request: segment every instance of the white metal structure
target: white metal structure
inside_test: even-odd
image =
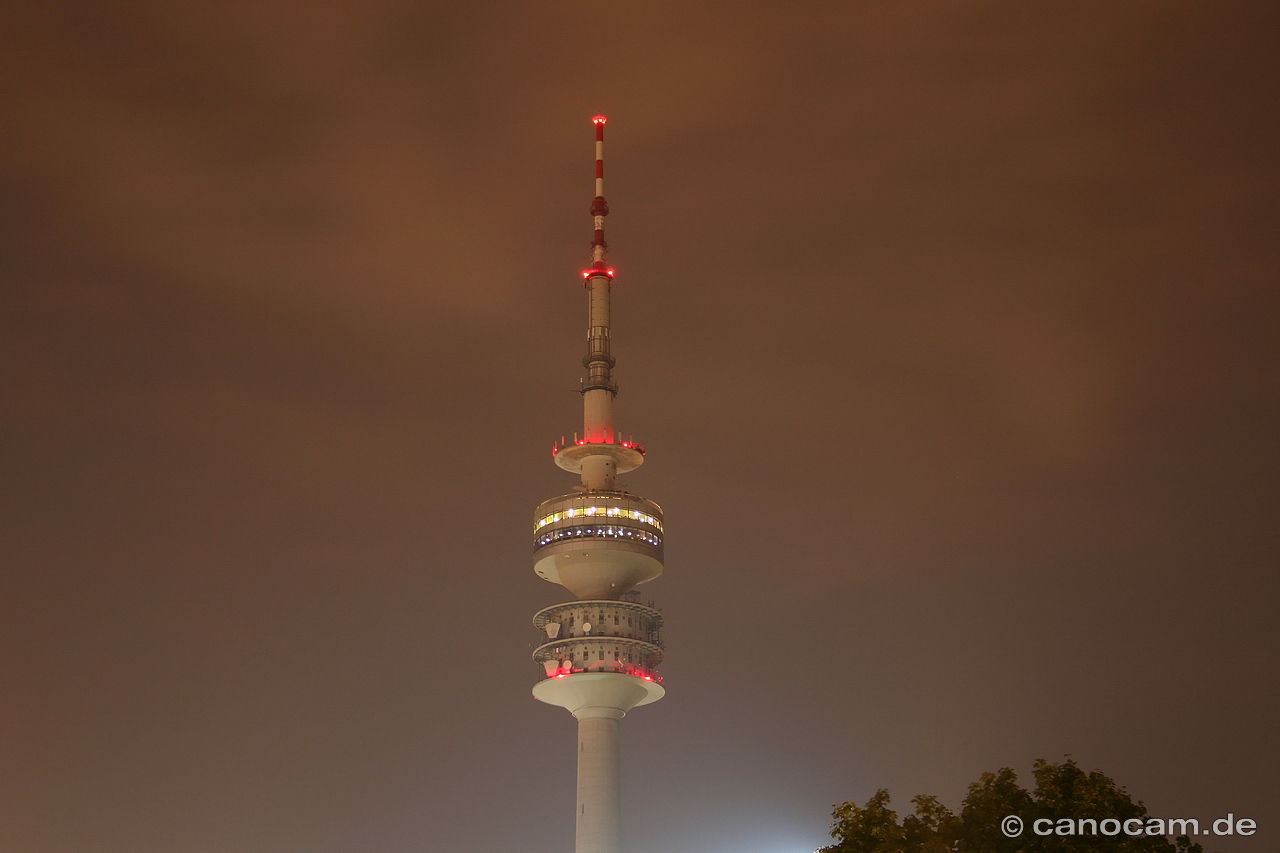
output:
[[[644,459],[644,448],[614,432],[613,405],[617,389],[610,374],[615,361],[610,351],[610,290],[614,272],[608,266],[603,226],[608,210],[603,194],[603,116],[596,116],[596,185],[591,211],[595,222],[591,267],[583,273],[588,294],[588,351],[583,363],[589,373],[583,387],[584,425],[582,437],[556,443],[552,449],[558,466],[582,477],[574,492],[543,502],[536,512],[534,534],[535,572],[544,579],[562,585],[577,599],[541,610],[533,621],[546,638],[533,655],[544,671],[532,694],[539,700],[568,709],[578,721],[578,759],[575,853],[620,853],[619,720],[632,708],[659,700],[666,693],[655,670],[664,655],[660,634],[662,615],[651,605],[640,604],[634,586],[657,577],[663,570],[663,514],[658,504],[622,490],[617,476],[639,467]]]

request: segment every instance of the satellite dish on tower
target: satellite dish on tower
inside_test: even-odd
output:
[[[586,634],[590,633],[592,627],[590,622],[584,622],[582,626],[583,633]]]

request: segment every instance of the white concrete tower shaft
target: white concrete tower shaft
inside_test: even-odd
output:
[[[584,426],[582,438],[555,444],[553,452],[557,466],[580,475],[581,483],[574,492],[544,501],[537,509],[534,527],[534,569],[540,577],[566,587],[577,599],[542,609],[534,618],[534,625],[547,636],[532,654],[545,673],[532,690],[538,700],[567,709],[578,722],[576,825],[576,853],[620,853],[619,721],[630,709],[657,701],[666,693],[655,670],[666,656],[660,635],[663,618],[655,606],[640,603],[635,586],[658,577],[663,570],[663,512],[657,504],[621,488],[617,476],[638,468],[644,459],[643,447],[616,434],[614,420],[615,385],[611,373],[615,363],[610,347],[610,290],[614,272],[608,265],[603,223],[608,210],[603,192],[603,116],[596,116],[596,179],[591,211],[594,223],[591,266],[582,273],[588,293],[587,378],[583,388]]]
[[[621,807],[619,746],[619,722],[623,713],[612,708],[592,708],[577,714],[578,726],[577,795],[578,809],[575,837],[575,853],[614,853],[620,849],[621,837],[620,817]]]

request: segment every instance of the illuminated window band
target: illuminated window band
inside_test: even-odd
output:
[[[541,547],[563,539],[586,537],[600,537],[635,540],[644,542],[656,548],[662,547],[660,538],[646,531],[634,528],[608,525],[609,526],[578,526],[558,529],[549,532],[537,538],[535,548]]]
[[[651,515],[638,510],[619,507],[588,506],[584,508],[572,508],[547,515],[537,521],[535,525],[535,533],[544,527],[564,520],[583,517],[603,516],[607,518],[624,518],[642,522],[650,525],[662,532],[663,528],[661,521]]]

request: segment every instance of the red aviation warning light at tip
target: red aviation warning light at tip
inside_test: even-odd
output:
[[[595,193],[591,206],[591,212],[594,222],[594,233],[592,245],[592,266],[582,274],[589,281],[592,277],[602,276],[612,280],[613,270],[607,268],[607,245],[604,239],[604,218],[608,213],[608,206],[604,196],[603,182],[604,176],[603,149],[603,135],[607,117],[598,114],[592,120],[596,130],[596,156]]]

